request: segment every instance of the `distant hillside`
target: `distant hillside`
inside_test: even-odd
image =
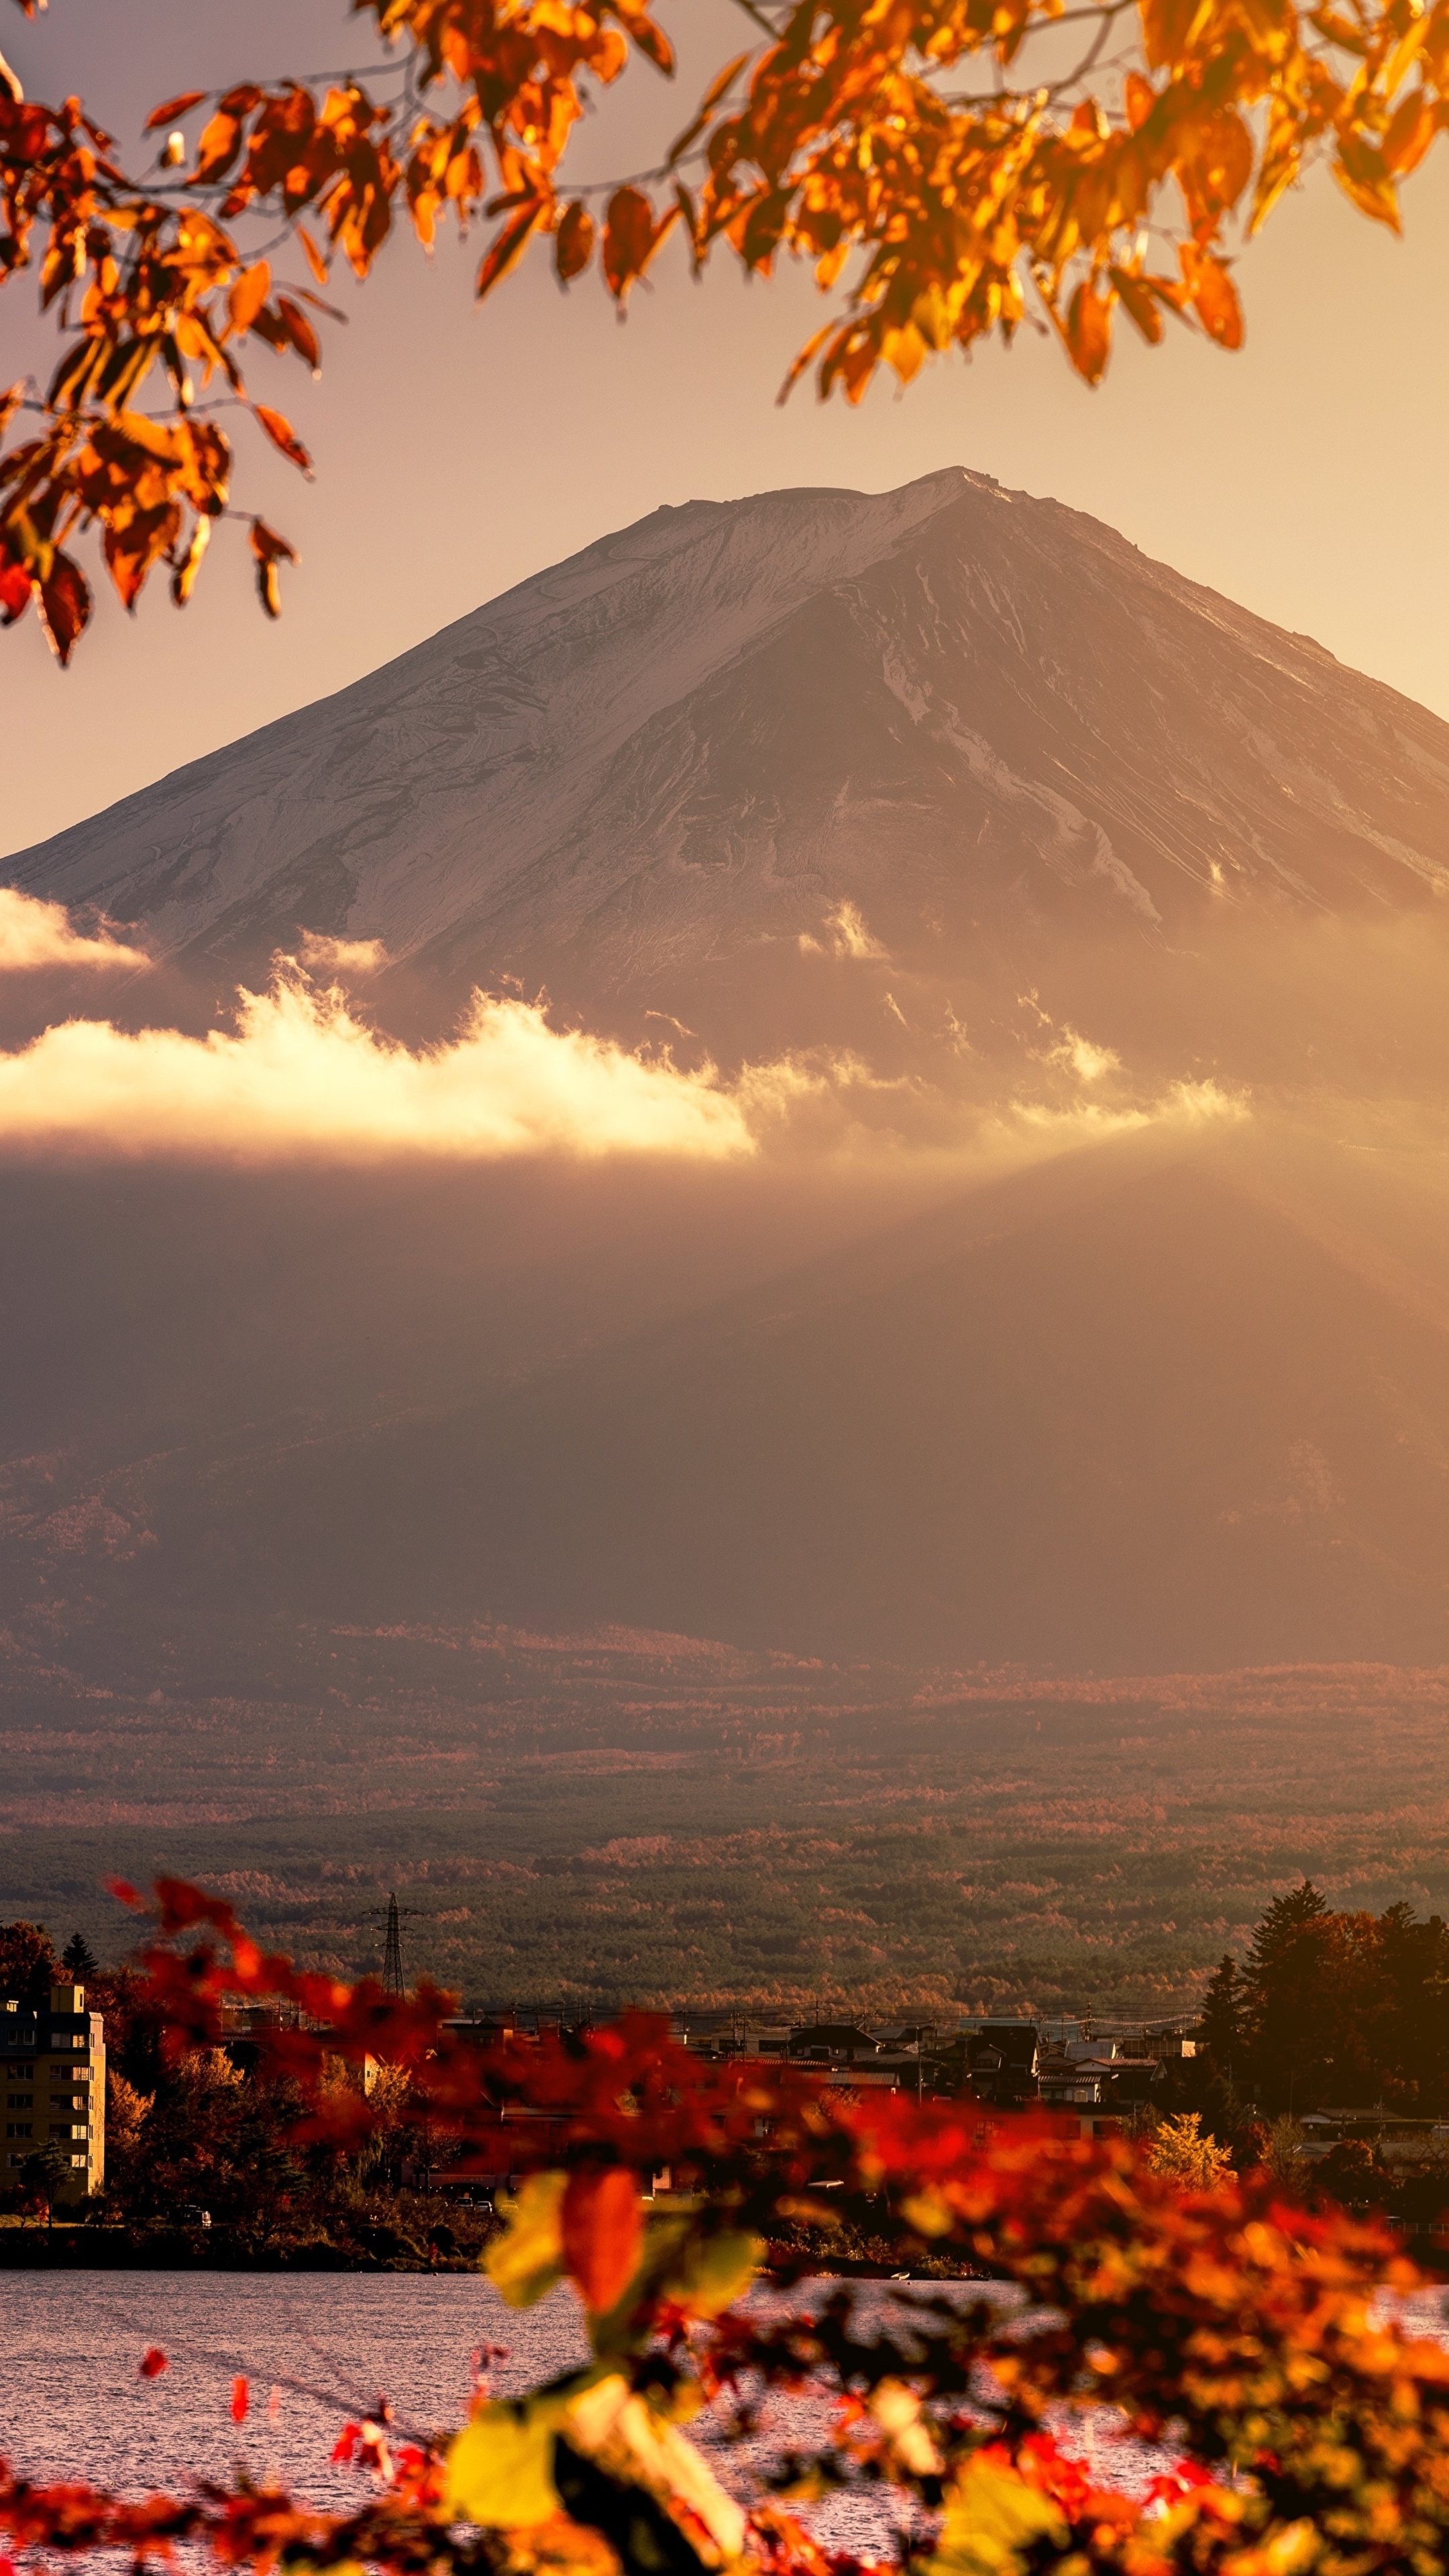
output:
[[[246,1622],[450,1623],[476,1616],[554,1633],[610,1621],[822,1657],[1124,1671],[1338,1658],[1449,1662],[1449,1268],[1442,1240],[1412,1238],[1398,1189],[1342,1151],[1295,1145],[1291,1179],[1251,1124],[1195,1145],[1151,1134],[1069,1154],[786,1268],[781,1211],[657,1178],[627,1218],[603,1186],[569,1218],[520,1192],[461,1206],[374,1178],[307,1209],[297,1184],[253,1244],[263,1185],[128,1189],[107,1216],[72,1183],[68,1238],[117,1246],[70,1285],[70,1318],[42,1312],[33,1233],[11,1231],[11,1309],[46,1375],[11,1395],[18,1440],[0,1479],[0,1586],[11,1629],[98,1683],[112,1679],[119,1637],[224,1641]],[[30,1197],[54,1244],[60,1202]],[[101,1340],[91,1310],[107,1296],[121,1303]]]

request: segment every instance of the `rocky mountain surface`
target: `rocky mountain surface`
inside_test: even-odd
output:
[[[1009,981],[1050,937],[1189,942],[1227,915],[1394,912],[1449,893],[1449,727],[1391,691],[1155,563],[1093,519],[954,467],[884,496],[805,490],[664,510],[521,585],[361,682],[177,773],[7,864],[15,885],[140,924],[157,950],[203,977],[254,976],[302,931],[373,940],[447,987],[519,974],[583,1005],[617,993],[676,1010],[703,974],[788,958],[850,905],[846,935],[916,966],[996,955]]]

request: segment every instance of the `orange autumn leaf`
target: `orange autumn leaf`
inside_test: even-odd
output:
[[[565,210],[558,228],[555,254],[557,275],[564,284],[581,273],[588,265],[593,253],[595,228],[591,214],[583,201],[574,201]]]
[[[297,352],[315,373],[320,365],[320,344],[314,327],[293,299],[285,294],[278,294],[276,308],[287,337]]]
[[[263,260],[250,267],[229,290],[228,307],[232,329],[239,333],[247,332],[266,301],[271,288],[271,272],[269,263]]]
[[[1140,276],[1133,275],[1114,265],[1109,271],[1110,280],[1125,309],[1141,334],[1151,344],[1156,345],[1163,337],[1163,323],[1156,299]]]
[[[1425,156],[1439,127],[1434,102],[1422,87],[1403,98],[1391,119],[1384,137],[1382,150],[1384,166],[1395,178],[1408,175]]]
[[[514,215],[491,245],[479,269],[475,290],[478,300],[483,300],[517,263],[546,210],[545,200],[535,198],[522,212]]]
[[[1195,251],[1184,262],[1184,274],[1192,305],[1209,336],[1224,348],[1235,349],[1243,345],[1244,327],[1241,305],[1231,279],[1222,264],[1208,253]]]
[[[194,90],[179,94],[155,108],[147,117],[142,130],[149,132],[168,126],[202,101],[208,93]]]
[[[68,665],[73,649],[89,621],[92,611],[91,591],[79,566],[67,555],[56,552],[50,569],[39,581],[40,618],[50,646],[62,668]]]
[[[312,460],[307,450],[297,438],[290,424],[283,415],[265,405],[253,404],[253,413],[272,443],[310,478],[312,471]]]
[[[582,2171],[571,2175],[563,2198],[561,2223],[564,2264],[593,2313],[603,2313],[614,2307],[637,2270],[642,2240],[642,2208],[634,2174],[616,2166],[602,2171]]]
[[[1094,386],[1100,381],[1110,356],[1111,330],[1110,302],[1098,292],[1094,281],[1084,281],[1074,292],[1068,311],[1066,338],[1073,364],[1088,383]]]
[[[62,347],[31,424],[0,401],[0,623],[35,603],[58,660],[67,661],[90,615],[85,572],[53,544],[90,531],[128,605],[163,558],[178,605],[192,594],[207,542],[195,522],[230,507],[231,449],[160,456],[139,438],[103,445],[122,415],[175,429],[232,400],[305,472],[304,440],[248,391],[242,365],[257,341],[319,369],[318,297],[277,289],[268,271],[292,239],[320,288],[340,256],[361,279],[406,225],[420,244],[498,217],[476,278],[482,299],[545,238],[563,284],[599,257],[606,289],[620,308],[679,224],[695,271],[723,256],[763,279],[798,261],[835,303],[787,382],[811,363],[819,392],[859,403],[883,366],[905,386],[933,360],[1047,318],[1079,375],[1095,385],[1106,368],[1115,300],[1150,344],[1162,341],[1162,307],[1190,314],[1221,349],[1243,345],[1243,311],[1226,263],[1226,222],[1245,207],[1250,235],[1318,161],[1362,214],[1400,230],[1400,189],[1449,120],[1449,0],[1136,0],[1093,0],[1064,14],[1058,0],[898,0],[890,10],[831,0],[776,15],[750,8],[755,43],[704,78],[693,115],[649,157],[650,177],[675,193],[661,212],[641,178],[605,186],[601,221],[567,188],[566,159],[593,95],[633,64],[672,74],[673,48],[643,0],[354,1],[388,49],[389,79],[364,71],[239,83],[212,100],[186,178],[137,177],[77,99],[40,106],[0,67],[0,284],[29,268]],[[199,109],[211,94],[189,87],[151,112],[150,134]],[[243,216],[267,226],[268,260],[248,260],[228,228]],[[1178,251],[1181,283],[1142,265],[1154,235]],[[279,554],[256,560],[263,606],[276,613]],[[179,170],[185,150],[173,139],[161,162]]]
[[[322,256],[306,226],[299,222],[296,228],[297,237],[312,274],[319,285],[327,285],[330,273]]]

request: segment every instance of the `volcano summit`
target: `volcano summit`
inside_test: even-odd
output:
[[[257,975],[303,931],[372,941],[449,990],[511,974],[586,1008],[612,994],[670,1011],[704,978],[729,989],[741,962],[812,937],[846,905],[907,965],[924,972],[989,949],[1019,979],[1048,938],[1193,942],[1226,913],[1373,915],[1421,905],[1449,891],[1449,728],[1417,706],[1154,562],[1092,519],[954,467],[884,496],[812,489],[663,509],[494,601],[363,681],[165,779],[10,863],[15,885],[140,926],[158,952],[205,978]]]

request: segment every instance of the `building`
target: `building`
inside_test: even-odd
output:
[[[0,2060],[4,2077],[4,2165],[0,2181],[14,2189],[27,2162],[48,2145],[58,2147],[68,2164],[68,2180],[62,2184],[56,2199],[76,2201],[100,2191],[104,2179],[106,2066],[103,2015],[85,2010],[85,1988],[70,1984],[50,1987],[48,2008],[14,1999],[0,1999]]]

